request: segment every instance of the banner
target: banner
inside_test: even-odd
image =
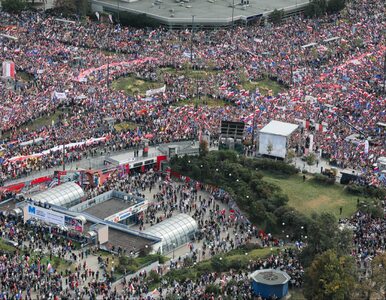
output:
[[[3,61],[2,65],[3,77],[8,78],[12,78],[14,79],[16,74],[15,67],[15,63],[10,61]]]
[[[147,208],[148,204],[147,202],[140,202],[130,207],[111,216],[105,218],[104,220],[109,221],[116,223],[117,223],[130,217],[140,212],[145,210]]]
[[[163,93],[166,91],[166,85],[163,86],[163,87],[156,89],[151,89],[146,91],[146,97],[149,97],[156,94]]]
[[[131,66],[149,62],[154,61],[156,63],[157,59],[150,57],[145,57],[147,58],[133,60],[131,61],[117,62],[103,65],[97,68],[92,68],[81,71],[79,75],[73,80],[75,80],[79,82],[87,82],[87,77],[96,72],[106,70],[107,70],[108,67],[110,71],[110,75],[113,75],[115,71],[114,72],[114,68],[119,67],[121,68],[126,67],[131,67]]]
[[[56,212],[52,211],[52,210],[37,206],[29,204],[25,207],[27,216],[26,220],[31,219],[37,219],[43,222],[67,227],[69,229],[75,230],[79,232],[83,232],[83,223],[82,221],[71,216]]]
[[[55,90],[54,95],[55,98],[60,100],[67,99],[66,93],[64,92],[56,92]]]

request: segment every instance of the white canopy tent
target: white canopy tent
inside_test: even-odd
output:
[[[285,158],[287,153],[287,148],[288,140],[291,135],[300,125],[288,123],[273,120],[263,128],[259,131],[259,154],[263,155],[267,155],[281,158]]]

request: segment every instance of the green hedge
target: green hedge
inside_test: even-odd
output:
[[[278,161],[270,159],[256,159],[251,161],[253,161],[253,167],[259,169],[257,170],[262,170],[283,175],[293,175],[299,173],[300,170],[294,166],[286,163],[287,162],[282,161]]]
[[[237,155],[237,153],[232,151],[213,151],[202,157],[183,156],[185,157],[175,157],[171,159],[170,163],[172,170],[201,182],[219,187],[228,192],[230,196],[234,199],[242,211],[247,212],[250,221],[264,228],[270,228],[270,232],[275,232],[277,217],[274,213],[276,209],[285,205],[288,203],[288,196],[281,191],[280,187],[272,183],[267,182],[263,180],[262,170],[286,176],[290,176],[300,172],[297,168],[282,161],[276,161],[269,159],[252,159]]]
[[[346,186],[345,190],[349,193],[353,195],[361,196],[369,198],[384,199],[386,198],[386,190],[385,188],[370,186],[366,186],[355,184],[350,184]]]
[[[323,185],[334,185],[335,183],[335,179],[334,177],[332,178],[325,175],[316,173],[313,177],[312,180],[314,182]]]

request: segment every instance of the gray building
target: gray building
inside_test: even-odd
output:
[[[229,26],[235,23],[242,24],[252,23],[276,9],[284,9],[286,14],[291,14],[303,10],[305,5],[310,2],[307,0],[277,0],[273,1],[265,0],[261,1],[255,0],[91,0],[93,11],[104,12],[116,14],[123,11],[141,15],[145,14],[147,16],[170,28],[180,28],[193,26],[208,27],[222,27]]]

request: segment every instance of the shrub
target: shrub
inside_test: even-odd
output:
[[[206,286],[205,292],[208,294],[210,294],[219,295],[221,291],[219,286],[218,286],[214,284],[210,284]]]
[[[256,243],[251,243],[249,242],[247,243],[240,248],[244,249],[242,250],[249,251],[257,249],[261,249],[262,247],[262,246]]]
[[[212,268],[217,272],[221,272],[225,271],[229,268],[228,264],[228,260],[224,257],[216,256],[212,258],[211,261]]]
[[[213,272],[213,268],[210,261],[204,261],[197,264],[196,268],[198,272],[203,273],[208,273]]]
[[[281,23],[284,16],[284,10],[279,10],[275,9],[274,11],[270,13],[269,17],[272,22],[272,23],[276,24],[280,24]]]
[[[23,0],[3,0],[2,3],[2,7],[4,11],[12,13],[18,13],[26,8],[27,5],[25,1]]]
[[[246,269],[248,265],[248,260],[246,255],[245,254],[243,255],[238,255],[233,257],[228,260],[227,267],[228,270],[231,269],[238,271],[239,270]]]
[[[377,187],[371,186],[367,186],[355,184],[350,184],[346,186],[345,190],[349,193],[353,195],[361,196],[371,198],[384,199],[386,196],[386,189],[384,188]]]
[[[335,183],[335,178],[332,178],[325,175],[316,173],[314,175],[312,180],[317,183],[323,185],[334,185]]]
[[[147,280],[150,283],[159,283],[160,281],[160,276],[156,271],[152,270],[151,270],[148,275]]]
[[[364,213],[370,214],[372,217],[377,218],[382,218],[384,214],[383,209],[381,205],[379,200],[367,199],[363,199],[365,200],[360,201],[358,205],[357,206],[358,210]]]
[[[312,153],[309,153],[306,157],[306,161],[308,165],[314,165],[316,161],[316,156],[315,154],[311,152]]]
[[[149,245],[146,249],[146,247],[142,247],[139,252],[139,256],[142,257],[148,256],[151,252],[152,251],[152,247],[150,246]]]
[[[253,160],[253,167],[262,170],[270,171],[271,172],[286,175],[293,175],[298,173],[300,171],[295,166],[291,165],[288,164],[283,161],[277,161],[270,159],[255,159],[257,160]]]

